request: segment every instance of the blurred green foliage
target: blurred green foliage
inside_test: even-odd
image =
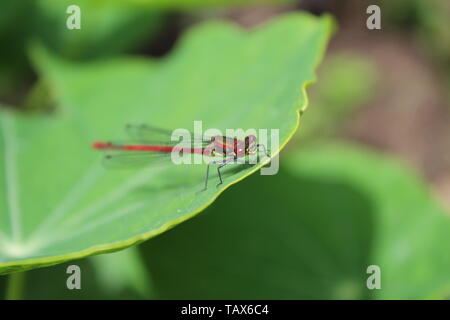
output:
[[[430,0],[426,1],[418,0],[398,0],[390,2],[384,6],[387,19],[405,29],[414,33],[423,45],[423,47],[430,55],[444,64],[450,80],[450,2],[446,0]]]
[[[153,36],[164,21],[163,13],[154,11],[151,7],[138,6],[128,1],[123,2],[78,0],[24,0],[19,2],[12,0],[2,0],[0,4],[0,64],[0,96],[10,94],[24,85],[26,81],[30,81],[31,67],[26,52],[30,41],[38,41],[44,44],[59,54],[68,58],[88,58],[109,56],[135,49],[144,39]],[[79,5],[82,9],[82,23],[81,30],[67,30],[66,25],[67,16],[66,9],[69,4]]]
[[[352,51],[328,56],[321,70],[318,83],[311,90],[311,109],[303,115],[297,150],[281,155],[282,165],[279,175],[262,177],[256,174],[234,186],[197,217],[141,245],[118,252],[29,271],[26,276],[25,299],[184,298],[361,299],[365,298],[410,299],[450,297],[449,220],[430,195],[424,183],[401,164],[362,148],[329,141],[325,145],[314,141],[335,134],[338,127],[371,98],[381,78],[370,61]],[[58,102],[58,112],[50,118],[20,120],[20,126],[28,127],[25,136],[42,136],[39,152],[68,147],[56,140],[66,141],[71,125],[64,121],[75,115],[84,120],[73,124],[77,138],[69,139],[74,144],[66,156],[80,163],[79,150],[95,135],[110,136],[117,133],[117,129],[90,129],[85,125],[93,117],[88,113],[80,117],[81,108],[105,107],[93,119],[100,124],[107,118],[118,126],[137,102],[142,108],[155,102],[154,96],[140,95],[146,88],[135,85],[147,79],[146,73],[157,67],[139,59],[121,59],[90,63],[85,60],[102,59],[133,51],[149,41],[168,24],[167,13],[182,10],[190,11],[261,2],[233,0],[141,0],[113,1],[3,0],[0,5],[0,96],[12,93],[22,95],[17,89],[30,82],[32,68],[26,50],[32,40],[51,48],[54,54],[46,58],[35,54],[35,65],[40,68],[40,78],[25,103],[33,108]],[[426,50],[450,72],[449,2],[445,0],[398,0],[383,4],[383,18],[416,35]],[[83,12],[82,30],[70,32],[65,28],[65,9],[69,3],[81,5]],[[82,268],[82,291],[69,291],[66,287],[66,267],[75,263]],[[382,291],[371,291],[366,288],[367,265],[378,264],[382,271]],[[199,78],[193,66],[176,73],[192,82]],[[225,98],[220,109],[225,117],[235,104]],[[166,97],[176,96],[193,88],[180,85]],[[253,78],[234,77],[246,91]],[[203,97],[199,94],[197,100],[185,106],[189,112]],[[6,277],[0,277],[0,293],[6,289]],[[235,92],[230,84],[221,98]],[[246,104],[255,100],[254,96],[245,99],[235,100]],[[52,161],[43,156],[40,163],[48,163],[49,170]],[[272,36],[282,43],[283,36],[274,32]],[[284,85],[282,74],[273,83]],[[123,105],[123,113],[110,111]],[[69,63],[64,59],[76,59],[83,62]],[[34,170],[37,164],[30,162],[27,168]],[[198,90],[204,91],[205,85],[199,82]],[[142,189],[142,194],[148,195],[151,189]],[[209,39],[216,47],[221,41]],[[61,189],[61,184],[55,182],[53,187]],[[227,179],[236,173],[230,169]],[[163,183],[166,190],[174,187]],[[254,75],[260,76],[256,65]]]
[[[152,285],[149,271],[146,266],[137,247],[133,247],[120,252],[97,256],[87,259],[75,260],[49,267],[27,271],[25,274],[25,286],[23,289],[23,299],[62,299],[66,300],[89,299],[146,299],[155,297],[152,291]],[[67,268],[71,265],[76,265],[80,267],[81,273],[81,290],[68,290],[66,284],[67,278],[71,275],[67,273]],[[0,276],[0,299],[4,299],[8,278],[4,276]]]
[[[293,2],[289,0],[268,0],[264,1],[244,0],[144,0],[109,1],[89,0],[1,0],[0,5],[0,59],[0,97],[12,95],[23,94],[25,84],[30,84],[32,77],[32,70],[26,52],[30,41],[37,40],[63,57],[79,59],[101,58],[135,50],[144,43],[151,39],[167,25],[167,14],[175,11],[198,10],[204,8],[223,8],[232,6],[259,3],[270,3],[283,4]],[[67,15],[66,10],[69,5],[78,5],[81,9],[82,21],[81,30],[67,30],[66,25]]]
[[[101,288],[104,295],[110,297],[118,297],[126,291],[133,293],[139,297],[148,299],[155,298],[153,290],[152,280],[139,251],[137,247],[132,247],[125,250],[110,254],[94,256],[90,259],[95,269],[94,273],[97,275],[98,285]]]
[[[304,121],[302,121],[300,130],[301,134],[297,136],[303,144],[305,139],[319,139],[336,133],[336,129],[349,119],[353,113],[371,99],[376,91],[379,75],[372,61],[363,56],[353,52],[340,52],[326,57],[319,70],[318,82],[311,87],[310,94],[310,100],[311,108],[304,116]]]
[[[35,3],[38,14],[35,21],[39,33],[33,36],[38,38],[46,47],[62,56],[70,58],[99,58],[133,50],[145,39],[152,37],[161,26],[164,20],[163,14],[154,10],[151,6],[139,6],[127,1],[61,0],[40,0]],[[69,30],[65,27],[67,18],[66,10],[69,5],[78,5],[81,10],[82,20],[81,30]]]

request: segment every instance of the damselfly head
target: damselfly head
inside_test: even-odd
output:
[[[254,154],[257,150],[257,139],[255,135],[250,135],[245,138],[245,146],[248,151],[249,154]]]

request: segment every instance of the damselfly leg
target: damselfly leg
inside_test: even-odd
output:
[[[236,159],[234,156],[223,160],[218,160],[212,161],[208,163],[207,168],[205,180],[205,187],[200,191],[204,191],[207,190],[209,175],[210,166],[215,164],[219,164],[219,167],[218,165],[217,170],[220,182],[216,185],[218,186],[222,184],[223,182],[220,169],[232,162],[236,161]]]
[[[265,155],[269,158],[270,158],[270,154],[268,153],[266,148],[264,144],[258,144],[256,145],[258,152],[260,149],[259,150],[260,146],[262,148]]]

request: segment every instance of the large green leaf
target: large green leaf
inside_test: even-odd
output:
[[[154,288],[158,298],[167,299],[365,299],[370,298],[403,299],[444,298],[450,294],[450,257],[448,253],[450,240],[450,219],[434,202],[423,183],[409,171],[390,159],[358,147],[328,144],[308,147],[289,155],[282,154],[280,173],[276,176],[258,177],[254,175],[226,193],[197,218],[142,245],[154,280]],[[367,269],[371,264],[381,267],[381,290],[369,290],[365,284],[368,278]]]
[[[224,184],[216,189],[213,178],[207,191],[201,192],[206,165],[173,166],[156,169],[151,167],[137,170],[105,170],[101,165],[101,155],[89,148],[94,139],[122,139],[124,124],[146,122],[165,128],[192,128],[193,120],[203,120],[203,128],[276,128],[280,130],[280,146],[284,146],[298,127],[299,111],[306,107],[305,86],[314,80],[314,69],[323,54],[332,23],[328,17],[318,18],[302,14],[289,14],[251,32],[243,31],[228,23],[209,23],[192,29],[169,57],[159,60],[136,58],[118,59],[92,63],[79,63],[63,61],[36,47],[33,53],[35,63],[60,106],[58,113],[44,118],[20,116],[3,111],[0,116],[0,173],[0,179],[6,183],[0,198],[0,274],[47,265],[93,254],[121,249],[149,238],[193,216],[210,204],[228,187],[259,169],[265,162],[252,166],[237,166],[226,172]],[[274,156],[279,150],[272,150]]]

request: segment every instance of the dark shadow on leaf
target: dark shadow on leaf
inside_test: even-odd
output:
[[[227,191],[203,214],[142,245],[154,277],[156,289],[161,299],[355,299],[370,298],[370,293],[366,286],[367,274],[373,238],[373,206],[364,194],[349,185],[334,180],[317,180],[304,177],[295,177],[281,170],[276,176],[260,176],[255,174]]]

